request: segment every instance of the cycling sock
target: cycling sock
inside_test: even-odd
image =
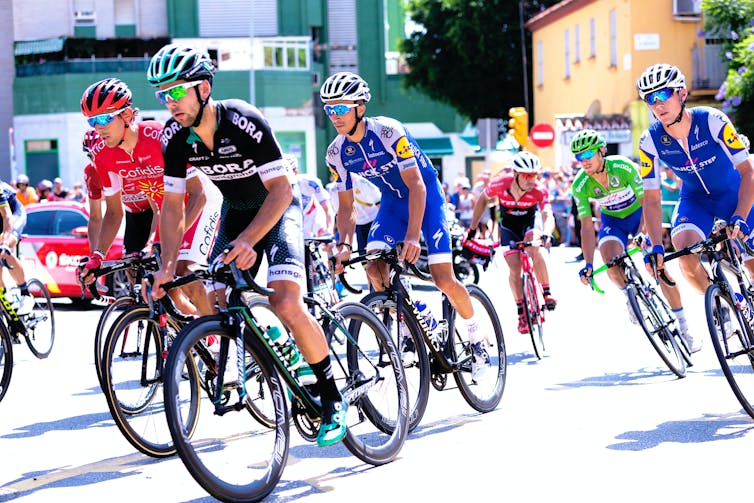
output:
[[[465,320],[466,324],[469,341],[472,344],[480,341],[484,338],[478,335],[478,323],[473,317]]]
[[[521,301],[516,301],[517,313],[519,315],[523,314],[523,302]]]
[[[548,284],[544,284],[544,283],[542,284],[543,294],[544,296],[548,296],[551,295],[550,289],[550,285]]]
[[[686,332],[688,329],[687,321],[685,315],[685,313],[682,306],[680,308],[672,310],[679,322],[679,325],[682,332]]]
[[[27,296],[30,295],[28,289],[27,283],[25,282],[20,284],[19,283],[18,287],[20,291],[21,295]]]
[[[322,361],[309,365],[317,379],[317,386],[323,400],[337,401],[341,401],[342,397],[335,383],[331,366],[330,358],[328,354]]]

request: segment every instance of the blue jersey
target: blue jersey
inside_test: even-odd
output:
[[[16,197],[16,190],[11,186],[5,182],[0,182],[0,206],[5,204],[10,205],[11,213],[15,212],[18,205],[19,204]]]

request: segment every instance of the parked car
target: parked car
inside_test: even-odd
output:
[[[26,206],[27,222],[19,248],[19,254],[28,277],[35,277],[44,282],[53,297],[68,297],[75,303],[88,303],[92,301],[91,293],[87,290],[83,299],[80,285],[77,279],[77,267],[83,258],[89,256],[89,246],[87,236],[87,227],[89,218],[88,205],[71,201],[60,201],[31,204]],[[122,275],[113,275],[102,280],[110,295],[116,295],[122,292],[126,278]],[[123,252],[123,238],[121,229],[107,255],[108,260],[121,257]]]

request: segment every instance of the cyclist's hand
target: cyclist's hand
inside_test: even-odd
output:
[[[419,239],[412,239],[406,238],[403,245],[399,259],[404,260],[412,264],[416,262],[420,256],[421,248]]]
[[[240,236],[229,243],[230,251],[224,255],[222,259],[223,263],[228,264],[235,261],[237,267],[241,270],[246,270],[251,268],[255,263],[257,258],[257,254],[252,245]]]
[[[586,263],[585,267],[583,267],[579,272],[579,276],[581,281],[584,285],[591,286],[591,281],[593,274],[593,265],[590,263]]]
[[[101,267],[105,255],[98,251],[94,251],[89,257],[82,259],[79,265],[79,281],[84,285],[88,285],[96,280],[95,274]]]
[[[664,246],[660,244],[652,245],[651,251],[644,256],[644,260],[647,271],[654,277],[656,277],[658,271],[664,268]]]
[[[351,247],[346,244],[342,244],[336,248],[336,252],[333,256],[333,270],[335,274],[340,274],[344,272],[343,262],[348,260],[351,255]]]
[[[148,303],[150,299],[147,296],[151,288],[151,297],[153,301],[161,298],[167,293],[161,287],[161,285],[173,280],[173,275],[161,268],[161,269],[153,273],[149,277],[142,280],[142,289],[141,289],[143,300]]]
[[[749,237],[750,231],[749,227],[745,219],[739,215],[735,215],[731,218],[728,230],[728,236],[732,238],[740,238],[745,240]]]
[[[4,244],[0,244],[0,255],[5,254],[11,255],[12,253],[11,249],[10,248],[7,244],[3,243]]]
[[[552,244],[553,240],[553,236],[548,234],[544,234],[541,239],[544,247],[549,250]]]

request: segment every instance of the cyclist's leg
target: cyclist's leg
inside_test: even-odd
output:
[[[541,246],[534,246],[528,248],[527,252],[531,258],[536,276],[541,286],[544,299],[548,310],[555,310],[558,301],[551,295],[549,276],[547,265],[544,255],[540,251]],[[534,229],[528,229],[523,239],[529,241],[534,240],[535,234],[542,235],[541,222],[541,218],[537,218],[537,223]]]
[[[636,233],[641,219],[641,212],[640,210],[626,218],[618,218],[603,214],[601,220],[600,230],[598,236],[598,246],[603,262],[606,263],[627,250],[628,240],[628,236]],[[621,290],[625,290],[625,278],[619,268],[612,268],[607,271],[608,276],[615,285]]]
[[[383,250],[389,250],[395,248],[396,244],[405,238],[408,223],[406,219],[408,212],[407,202],[402,204],[389,197],[384,197],[374,221],[370,229],[366,246],[366,251]],[[371,287],[376,291],[382,291],[390,284],[388,265],[381,261],[370,261],[366,266],[366,271]]]
[[[697,202],[682,198],[679,204],[671,233],[671,239],[675,249],[681,249],[686,247],[706,238],[711,231],[714,223],[715,202],[711,200]],[[698,293],[704,294],[709,283],[708,276],[700,261],[700,255],[692,254],[679,258],[679,266],[684,277]]]

